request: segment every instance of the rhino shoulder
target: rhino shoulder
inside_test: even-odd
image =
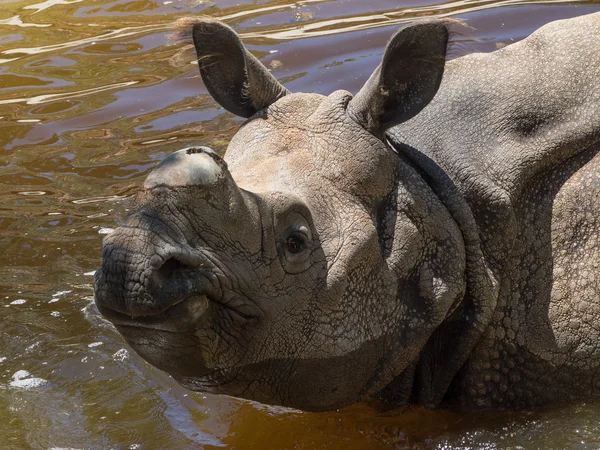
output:
[[[600,109],[600,54],[597,50],[597,43],[600,38],[600,13],[549,23],[520,42],[488,54],[472,54],[449,62],[438,94],[423,112],[412,120],[393,128],[388,134],[396,145],[407,144],[430,156],[447,171],[458,179],[467,171],[476,171],[487,183],[505,191],[512,197],[517,196],[524,185],[539,172],[558,165],[593,145],[600,137],[600,124],[597,119]]]

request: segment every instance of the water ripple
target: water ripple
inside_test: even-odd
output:
[[[41,104],[48,102],[63,99],[70,99],[106,91],[131,86],[139,83],[139,81],[126,81],[128,82],[123,82],[76,91],[52,94],[39,95],[34,97],[0,100],[0,104],[8,104],[25,102],[25,103],[30,105]],[[35,119],[28,119],[31,121]]]

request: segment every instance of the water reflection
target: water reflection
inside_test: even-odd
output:
[[[3,4],[0,13],[0,200],[0,421],[0,440],[3,448],[271,448],[551,448],[600,448],[599,403],[582,403],[545,411],[460,413],[456,411],[427,411],[419,408],[385,411],[378,405],[359,405],[335,413],[309,414],[186,391],[131,353],[110,324],[99,317],[93,305],[93,273],[99,265],[101,238],[118,225],[139,185],[158,160],[181,147],[204,143],[222,152],[241,121],[220,109],[207,95],[194,66],[189,44],[168,42],[169,24],[187,14],[208,14],[223,19],[239,30],[250,48],[290,90],[329,93],[341,87],[356,92],[379,61],[384,44],[399,24],[421,17],[455,16],[474,26],[473,39],[463,37],[459,51],[489,51],[519,39],[549,20],[600,10],[600,1],[589,1],[471,0],[436,3],[426,0],[364,2],[359,0],[252,1],[226,0],[18,0]]]

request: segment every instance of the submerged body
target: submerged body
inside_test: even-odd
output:
[[[134,213],[104,242],[103,267],[96,275],[97,305],[139,354],[189,387],[309,410],[334,409],[372,396],[396,403],[414,402],[433,407],[445,399],[478,406],[524,406],[599,395],[600,261],[600,156],[600,89],[600,55],[595,49],[600,33],[600,14],[549,24],[524,41],[487,55],[470,55],[444,64],[448,33],[444,24],[432,23],[406,28],[391,39],[381,65],[356,97],[340,90],[328,96],[289,93],[243,47],[231,29],[210,20],[190,23],[203,79],[214,98],[232,112],[249,118],[232,140],[223,160],[205,147],[179,152],[162,162],[144,184]]]

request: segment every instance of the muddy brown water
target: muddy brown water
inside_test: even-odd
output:
[[[5,1],[0,2],[0,391],[0,449],[92,448],[145,449],[233,448],[282,449],[497,448],[600,448],[600,402],[584,402],[540,410],[512,412],[493,411],[467,412],[407,408],[385,411],[372,405],[359,405],[332,413],[312,414],[264,406],[231,398],[188,392],[130,351],[111,325],[101,319],[93,305],[92,272],[99,266],[101,240],[128,210],[130,198],[155,164],[170,152],[199,142],[222,150],[241,121],[220,109],[208,96],[196,72],[189,46],[167,41],[171,21],[188,14],[205,14],[221,18],[241,32],[247,45],[291,91],[314,91],[325,94],[341,87],[356,92],[377,64],[386,40],[400,24],[422,17],[454,17],[464,19],[473,27],[469,37],[459,37],[453,52],[490,51],[520,39],[548,21],[600,11],[600,1],[464,0],[436,4],[426,0],[303,0],[71,0]]]

